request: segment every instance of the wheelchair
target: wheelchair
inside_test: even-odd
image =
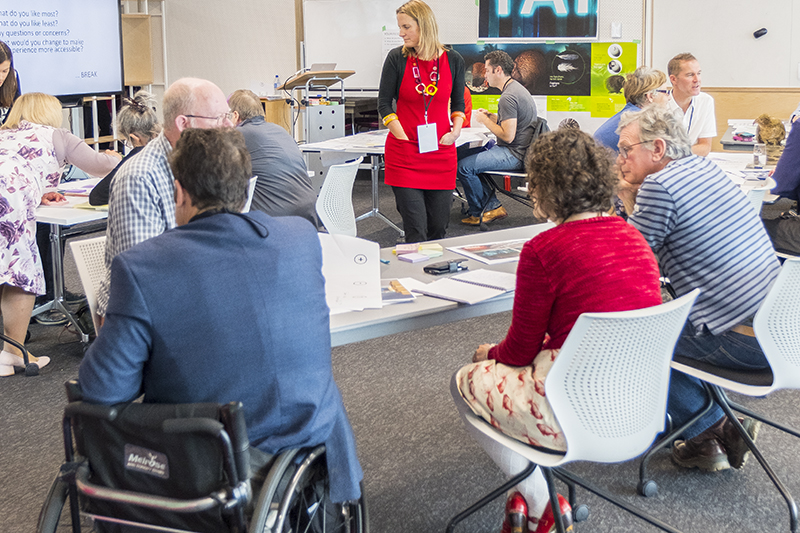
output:
[[[38,520],[37,533],[95,531],[99,533],[188,532],[276,533],[319,532],[368,533],[368,517],[363,492],[359,500],[337,505],[330,501],[324,446],[288,450],[274,456],[249,448],[241,403],[218,404],[152,404],[134,403],[106,406],[82,402],[80,388],[76,380],[66,383],[68,401],[63,420],[65,460],[49,491]],[[251,458],[261,467],[257,475],[251,475]]]

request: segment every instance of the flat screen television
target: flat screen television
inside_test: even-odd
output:
[[[15,67],[18,73],[22,92],[41,92],[54,95],[66,105],[76,105],[85,96],[121,93],[124,87],[123,76],[120,0],[0,0],[0,37],[12,50]]]

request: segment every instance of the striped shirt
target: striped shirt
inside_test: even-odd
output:
[[[98,314],[104,315],[108,304],[111,264],[114,257],[138,243],[158,235],[176,226],[175,214],[174,183],[173,175],[168,163],[168,156],[173,149],[163,133],[147,144],[142,151],[122,165],[113,179],[110,196],[105,255],[106,275],[98,291]]]
[[[688,318],[698,334],[704,324],[713,335],[721,334],[754,314],[765,297],[779,270],[779,263],[759,217],[743,193],[714,162],[693,155],[669,163],[663,170],[647,177],[640,187],[633,214],[628,221],[640,231],[657,256],[662,273],[667,276],[679,297],[697,287],[702,290]]]

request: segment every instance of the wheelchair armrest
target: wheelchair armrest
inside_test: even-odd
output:
[[[221,407],[220,412],[221,418],[230,436],[234,454],[234,459],[236,467],[240,480],[247,480],[251,477],[249,442],[244,415],[244,409],[241,402],[231,402]]]
[[[76,379],[72,379],[65,382],[65,386],[68,402],[74,402],[83,400],[82,390],[79,383]]]
[[[64,414],[65,418],[71,418],[75,416],[85,416],[108,421],[115,420],[119,412],[116,406],[96,404],[80,401],[73,401],[66,406]]]

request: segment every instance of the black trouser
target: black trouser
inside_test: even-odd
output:
[[[449,221],[453,189],[443,190],[428,190],[399,187],[393,187],[396,201],[396,207],[402,218],[405,235],[405,242],[412,243],[444,238]]]
[[[771,240],[775,250],[787,253],[793,255],[800,255],[800,218],[787,214],[774,219],[763,219],[764,226]]]

